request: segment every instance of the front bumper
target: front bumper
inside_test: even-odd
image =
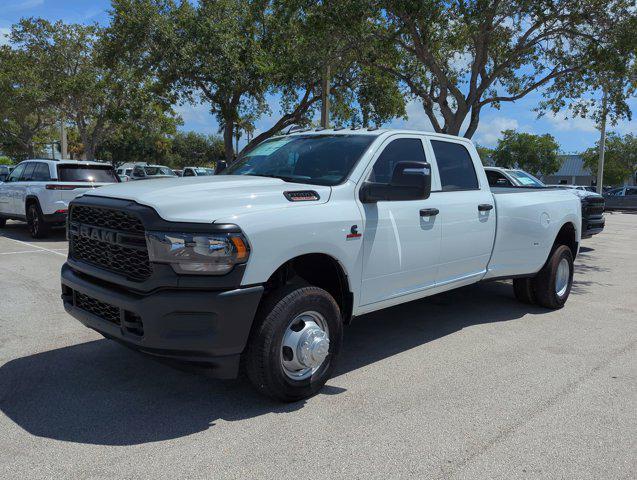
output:
[[[582,238],[589,238],[592,236],[602,232],[605,226],[605,217],[599,218],[591,218],[593,219],[583,218],[582,221]]]
[[[137,350],[159,356],[204,364],[213,367],[213,374],[220,378],[234,378],[238,372],[240,356],[246,345],[256,311],[263,292],[262,286],[224,290],[206,290],[170,288],[157,290],[149,293],[136,293],[83,274],[65,264],[62,268],[62,297],[66,311],[84,324],[105,336],[123,343]]]

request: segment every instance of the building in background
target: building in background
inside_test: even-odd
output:
[[[583,158],[579,155],[575,154],[559,155],[561,162],[561,168],[555,173],[550,175],[542,176],[541,178],[543,182],[550,185],[557,184],[566,184],[573,185],[592,186],[596,185],[596,178],[590,170],[584,166]]]

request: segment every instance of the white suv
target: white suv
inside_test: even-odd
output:
[[[78,195],[94,188],[119,181],[111,165],[97,162],[73,161],[61,161],[35,159],[24,161],[17,165],[4,183],[0,184],[0,227],[3,227],[7,219],[27,221],[32,238],[41,238],[47,235],[51,227],[65,225],[69,201]]]

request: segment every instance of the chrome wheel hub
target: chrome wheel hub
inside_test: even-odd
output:
[[[557,295],[561,297],[565,294],[568,287],[570,275],[570,266],[568,261],[565,257],[559,262],[556,274],[555,289]]]
[[[321,367],[329,352],[329,331],[324,317],[316,311],[302,313],[294,318],[289,324],[285,332],[281,349],[281,363],[285,374],[295,380],[302,380],[311,376]]]

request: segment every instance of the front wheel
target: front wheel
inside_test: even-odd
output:
[[[246,372],[251,382],[261,393],[282,401],[291,402],[312,396],[320,390],[332,374],[342,341],[342,322],[339,307],[331,295],[324,290],[314,286],[296,287],[273,293],[261,308],[255,329],[252,333],[245,354],[245,362]]]
[[[538,304],[544,307],[552,309],[558,309],[563,307],[570,293],[572,285],[574,268],[573,261],[573,255],[569,247],[562,245],[554,250],[546,264],[533,280],[533,289]]]

